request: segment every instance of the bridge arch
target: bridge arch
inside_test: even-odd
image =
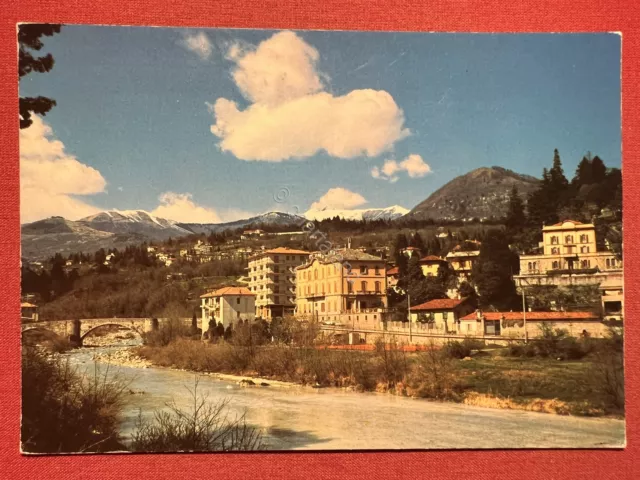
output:
[[[99,325],[94,326],[81,335],[81,341],[84,342],[85,338],[92,334],[94,332],[104,327],[109,326],[116,326],[120,330],[127,330],[135,332],[142,340],[144,338],[142,329],[132,325],[124,323],[106,322]]]
[[[66,337],[63,335],[61,335],[57,332],[49,328],[42,326],[33,326],[33,327],[22,330],[21,335],[23,342],[27,334],[32,335],[35,333],[41,333],[47,336],[49,340],[59,339],[63,339]]]

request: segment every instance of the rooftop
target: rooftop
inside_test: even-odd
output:
[[[428,255],[419,259],[420,262],[444,262],[446,261],[442,258],[438,256],[432,255]]]
[[[591,312],[526,312],[526,320],[537,321],[551,321],[574,320],[599,320],[599,316]],[[523,312],[482,312],[482,314],[486,320],[499,320],[503,318],[506,320],[523,320]],[[477,320],[477,314],[475,312],[461,318],[462,321]]]
[[[244,287],[223,287],[214,291],[201,295],[200,298],[209,298],[225,296],[255,296],[248,288]]]
[[[467,300],[466,298],[458,299],[443,298],[445,299],[435,299],[413,307],[411,307],[411,311],[420,311],[443,310],[449,310],[455,308]]]

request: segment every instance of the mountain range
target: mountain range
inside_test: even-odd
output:
[[[220,233],[226,230],[268,225],[289,227],[293,230],[300,230],[306,221],[319,221],[336,217],[354,221],[392,220],[410,217],[418,219],[429,218],[436,220],[457,220],[499,218],[506,214],[511,189],[515,186],[523,197],[538,187],[539,180],[533,177],[519,174],[500,167],[483,167],[457,177],[436,191],[410,211],[398,205],[385,208],[355,209],[310,209],[302,216],[279,212],[271,212],[245,219],[224,223],[184,223],[157,217],[143,210],[108,210],[74,221],[59,217],[53,217],[22,225],[21,230],[22,257],[28,259],[45,259],[58,252],[64,255],[76,252],[90,253],[102,248],[122,248],[128,244],[158,241],[194,234]]]
[[[387,220],[393,220],[407,214],[410,210],[397,205],[384,208],[356,209],[348,210],[323,208],[321,209],[310,209],[303,215],[309,220],[320,221],[337,217],[346,220],[362,221]]]

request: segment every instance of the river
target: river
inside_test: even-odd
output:
[[[575,417],[521,411],[492,409],[449,403],[441,403],[386,394],[349,392],[332,388],[317,389],[299,386],[259,386],[243,387],[234,382],[221,380],[205,375],[199,376],[198,391],[213,401],[228,399],[230,409],[237,415],[245,414],[248,423],[261,429],[265,442],[270,450],[423,449],[549,448],[621,448],[625,442],[625,421],[615,419]],[[128,395],[122,419],[122,432],[125,437],[131,432],[140,411],[144,417],[152,415],[154,409],[166,408],[166,403],[174,400],[178,406],[188,407],[190,400],[188,388],[193,388],[196,374],[160,368],[137,368],[109,366],[110,375],[117,372],[131,380],[130,390],[144,393]],[[108,351],[108,347],[80,349],[68,354],[73,364],[93,370],[95,351]]]

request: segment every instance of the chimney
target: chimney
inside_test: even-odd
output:
[[[480,309],[476,309],[475,314],[476,312],[476,318],[479,320],[481,320],[482,316],[482,311]]]
[[[348,237],[347,242],[347,249],[351,249],[351,237]]]

